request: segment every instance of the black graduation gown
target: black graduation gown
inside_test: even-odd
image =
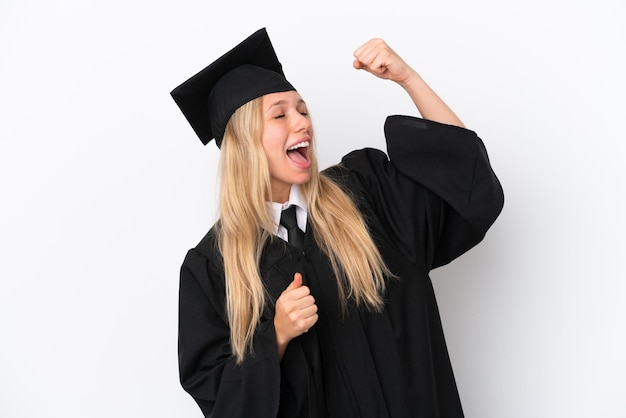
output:
[[[449,262],[480,242],[501,211],[503,203],[502,189],[490,165],[483,143],[473,131],[407,116],[389,116],[385,124],[388,154],[372,149],[354,151],[343,158],[342,163],[327,170],[322,174],[332,177],[350,193],[364,216],[382,256],[397,279],[389,279],[384,312],[376,313],[349,303],[348,314],[342,315],[337,293],[337,284],[328,260],[315,244],[312,229],[307,230],[304,248],[301,252],[278,238],[268,241],[259,266],[270,299],[254,337],[254,355],[247,355],[242,365],[237,365],[230,352],[229,331],[225,310],[225,289],[222,262],[212,229],[197,246],[189,251],[181,268],[179,334],[179,359],[181,383],[197,402],[206,417],[334,417],[409,418],[463,417],[462,410],[445,342],[429,271]],[[318,305],[320,319],[312,329],[289,343],[282,362],[278,361],[273,322],[273,302],[288,285],[297,271],[302,273]]]

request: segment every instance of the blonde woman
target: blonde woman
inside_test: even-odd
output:
[[[285,77],[265,30],[261,29],[171,92],[173,97],[204,144],[214,139],[221,150],[219,220],[198,245],[189,251],[181,268],[179,350],[181,382],[207,417],[429,417],[463,417],[428,271],[449,262],[480,242],[502,209],[503,194],[480,139],[468,129],[412,68],[381,39],[372,39],[356,50],[354,67],[403,86],[422,117],[390,116],[385,123],[387,153],[369,148],[347,154],[339,164],[319,173],[315,153],[315,138],[306,103]]]

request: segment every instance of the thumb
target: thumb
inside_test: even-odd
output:
[[[302,286],[302,277],[301,273],[298,272],[294,274],[294,279],[290,284],[287,289],[288,290],[290,290],[298,288]]]

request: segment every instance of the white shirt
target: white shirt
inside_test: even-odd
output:
[[[280,225],[280,220],[282,211],[292,205],[296,205],[296,218],[298,225],[302,231],[306,232],[307,218],[308,205],[301,192],[299,185],[295,184],[290,187],[290,193],[288,201],[284,203],[268,202],[271,207],[273,217],[275,225],[275,229],[272,233],[287,242],[288,237],[286,228]]]

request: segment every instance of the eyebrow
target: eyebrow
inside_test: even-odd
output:
[[[284,99],[282,99],[275,102],[268,106],[265,110],[266,112],[270,110],[272,108],[276,106],[287,104],[288,104],[289,101]],[[306,106],[306,102],[303,99],[299,99],[295,106],[298,106],[304,103]]]

